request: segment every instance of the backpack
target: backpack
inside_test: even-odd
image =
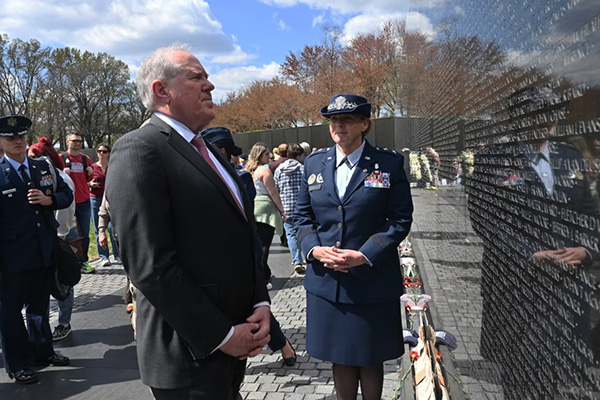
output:
[[[77,248],[72,246],[65,241],[59,238],[55,231],[52,231],[53,245],[51,260],[52,260],[53,274],[50,293],[54,298],[60,301],[64,301],[69,295],[72,289],[71,287],[76,285],[81,279],[81,266],[79,261],[79,257],[77,253]],[[55,193],[57,189],[57,174],[53,164],[46,158],[53,180],[53,189]],[[81,159],[85,160],[85,157]]]
[[[65,164],[65,168],[71,168],[71,161],[68,152],[64,152],[60,154]],[[81,152],[82,158],[83,170],[85,171],[87,167],[87,162],[88,156],[82,153]]]

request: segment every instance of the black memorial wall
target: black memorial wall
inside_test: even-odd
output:
[[[417,32],[426,38],[426,49],[417,55],[424,59],[417,74],[409,82],[420,95],[408,108],[411,117],[419,117],[410,139],[410,149],[434,147],[441,159],[440,176],[451,180],[456,177],[456,158],[472,156],[473,167],[469,174],[462,168],[471,225],[483,242],[481,293],[483,304],[480,352],[483,358],[497,365],[501,372],[505,399],[591,399],[600,396],[600,100],[600,3],[596,0],[564,0],[542,1],[512,0],[461,0],[451,1],[412,2],[407,21],[407,32]]]

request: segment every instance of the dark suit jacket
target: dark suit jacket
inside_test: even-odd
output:
[[[107,199],[111,206],[111,218],[119,238],[124,265],[139,293],[137,300],[138,313],[137,328],[138,356],[142,381],[149,386],[159,388],[175,388],[196,385],[222,378],[226,373],[224,365],[231,365],[231,358],[218,350],[210,355],[226,336],[232,326],[244,322],[253,311],[253,305],[269,299],[266,284],[255,253],[256,229],[249,202],[235,171],[214,146],[207,144],[235,180],[242,193],[248,221],[244,219],[226,185],[188,142],[179,134],[154,115],[149,124],[124,136],[116,142],[111,155],[110,170],[106,186]],[[235,243],[231,239],[231,232],[235,232]]]
[[[368,304],[397,300],[403,294],[403,283],[397,250],[397,246],[408,234],[412,221],[413,206],[410,190],[403,167],[403,156],[392,150],[375,148],[367,142],[342,200],[338,196],[334,177],[336,157],[335,147],[313,153],[305,159],[305,170],[294,215],[294,220],[302,250],[305,256],[314,246],[333,246],[361,251],[374,266],[364,265],[351,268],[348,273],[337,272],[324,267],[320,261],[312,260],[306,272],[305,285],[307,292],[326,299],[343,303]],[[386,188],[365,187],[365,179],[376,171],[389,174],[390,185]]]
[[[35,187],[47,195],[52,194],[55,199],[54,207],[50,207],[30,204],[27,199],[28,189],[16,171],[4,156],[0,161],[0,271],[22,271],[50,266],[51,260],[53,233],[58,226],[53,214],[53,210],[65,208],[73,201],[73,192],[56,171],[56,193],[54,193],[54,180],[49,164],[45,161],[28,158],[31,180]]]

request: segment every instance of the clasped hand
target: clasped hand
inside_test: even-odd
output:
[[[577,247],[567,247],[562,249],[554,250],[548,250],[537,252],[532,256],[541,260],[545,260],[556,263],[560,262],[564,262],[575,265],[578,265],[584,262],[588,256],[588,253],[583,248]]]
[[[347,249],[339,249],[334,246],[330,247],[318,246],[313,249],[312,254],[313,257],[323,263],[326,268],[330,268],[340,272],[348,273],[348,269],[357,266],[362,265],[367,263],[365,256],[359,251]]]
[[[233,335],[225,344],[220,347],[220,350],[229,355],[243,359],[258,355],[262,349],[270,340],[270,308],[266,306],[262,306],[256,308],[251,316],[247,318],[246,323],[239,324],[234,326],[234,331]]]
[[[29,189],[27,196],[28,200],[30,204],[39,204],[43,206],[48,206],[52,205],[52,201],[51,197],[47,196],[41,191],[37,189]]]

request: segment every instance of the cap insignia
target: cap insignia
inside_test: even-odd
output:
[[[328,111],[335,110],[339,110],[352,109],[357,107],[356,103],[349,102],[344,96],[338,96],[333,103],[329,104],[328,109]]]

